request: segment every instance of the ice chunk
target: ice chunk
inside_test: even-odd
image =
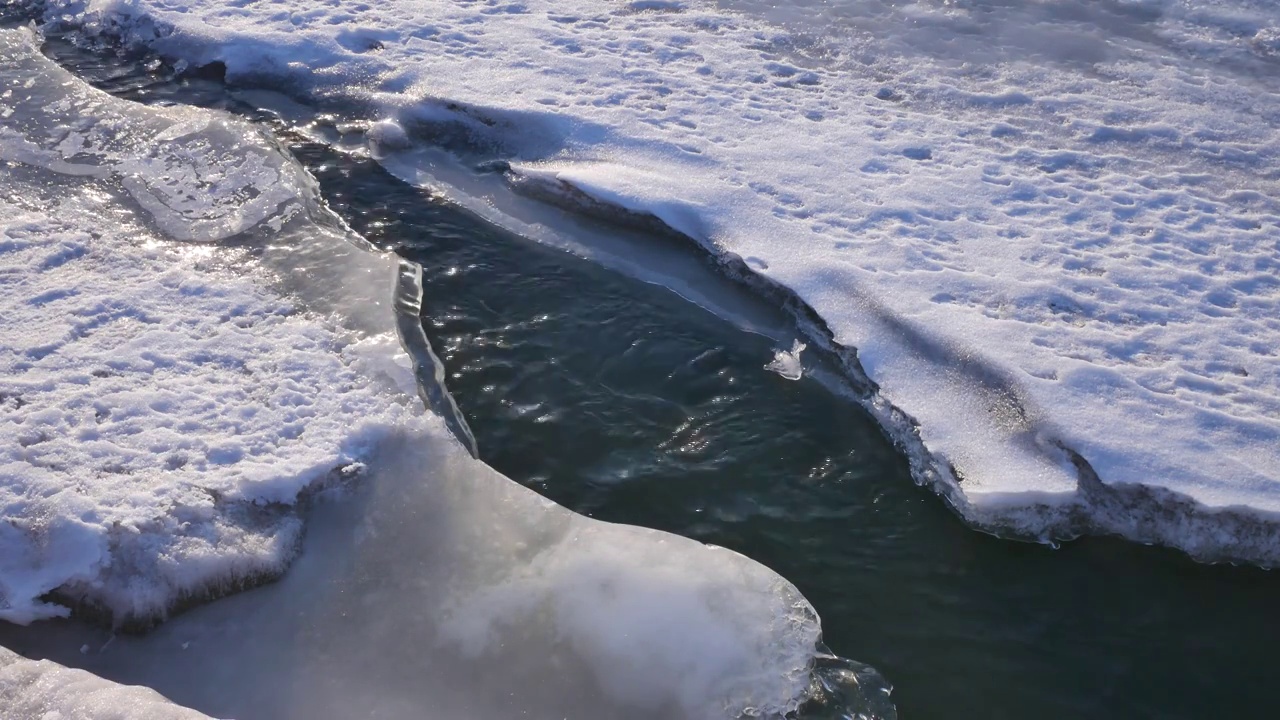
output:
[[[366,133],[373,152],[377,157],[392,151],[410,147],[411,143],[403,127],[394,120],[386,119],[371,124]]]
[[[0,617],[21,622],[63,611],[34,600],[55,588],[72,599],[101,606],[119,621],[154,617],[180,597],[215,590],[218,584],[278,574],[294,551],[300,525],[287,508],[310,486],[339,478],[381,439],[418,414],[374,377],[365,376],[365,354],[358,340],[307,314],[247,278],[234,276],[157,242],[136,220],[90,186],[49,191],[60,179],[20,169],[0,169],[0,234],[5,292],[0,302],[3,335],[0,433],[0,543]]]
[[[803,373],[800,356],[807,346],[806,344],[796,340],[790,350],[775,350],[775,356],[771,362],[765,365],[765,369],[775,372],[788,380],[797,380],[801,378]]]

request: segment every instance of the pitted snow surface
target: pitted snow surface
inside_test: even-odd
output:
[[[169,116],[108,98],[72,81],[35,52],[24,32],[2,33],[8,113],[0,152],[0,176],[0,465],[0,619],[23,623],[67,611],[40,598],[51,590],[100,608],[117,622],[153,619],[185,596],[215,591],[220,585],[279,574],[294,552],[301,525],[290,508],[305,489],[358,469],[360,459],[385,436],[421,421],[399,391],[364,372],[369,357],[398,350],[394,339],[354,336],[267,290],[269,276],[228,272],[243,252],[172,244],[150,229],[178,221],[141,210],[150,205],[135,195],[150,184],[127,173],[118,185],[98,176],[102,166],[131,167],[138,157],[166,155],[169,173],[161,177],[230,177],[245,157],[257,165],[274,154],[252,147],[241,156],[211,154],[211,124],[221,123],[222,137],[256,138],[246,127],[210,114],[184,126]],[[241,227],[256,197],[279,188],[213,180],[191,197],[215,195],[220,187],[240,198],[204,202],[189,226]],[[95,144],[97,138],[129,138],[127,126],[184,127],[156,143]],[[33,107],[17,76],[40,79],[32,70],[47,72],[55,94]],[[78,114],[70,129],[57,118],[59,109],[95,106],[102,112]],[[120,124],[118,137],[105,126]]]
[[[1088,529],[1136,534],[1106,518],[1098,499],[1143,486],[1194,509],[1272,514],[1280,510],[1280,306],[1280,60],[1275,51],[1280,13],[1271,3],[1141,0],[1091,5],[1051,2],[1006,7],[979,2],[849,3],[770,11],[791,30],[697,3],[401,0],[387,3],[259,3],[57,0],[50,13],[95,32],[116,34],[193,63],[224,62],[233,81],[271,82],[310,94],[374,100],[409,136],[379,126],[378,137],[415,137],[510,161],[512,179],[542,178],[604,203],[650,214],[717,251],[739,255],[755,271],[795,291],[824,318],[839,343],[854,347],[880,394],[872,405],[890,416],[886,401],[910,415],[960,511],[978,523],[1041,534]],[[1150,539],[1230,557],[1234,540],[1183,537],[1170,527]],[[1098,473],[1102,495],[1082,493],[1072,452]],[[1280,559],[1280,545],[1265,538],[1242,555],[1265,562]]]

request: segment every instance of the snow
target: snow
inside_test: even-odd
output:
[[[291,197],[284,212],[299,212],[299,190],[282,181],[291,173],[284,156],[243,124],[206,113],[145,110],[92,91],[37,54],[25,33],[0,35],[7,120],[0,134],[0,237],[0,373],[0,518],[0,618],[20,623],[67,613],[66,607],[40,600],[55,589],[68,600],[99,608],[120,624],[161,616],[177,598],[213,593],[222,584],[280,574],[295,551],[301,526],[291,507],[305,490],[356,472],[367,450],[404,425],[421,422],[394,387],[365,375],[370,350],[396,341],[355,335],[267,289],[264,279],[229,272],[243,252],[165,243],[152,227],[181,228],[178,238],[212,240],[248,228]],[[388,271],[382,292],[389,296],[395,264],[382,259]],[[172,192],[199,175],[194,193]],[[138,203],[130,211],[117,187]]]
[[[651,216],[805,300],[878,388],[866,402],[917,459],[917,470],[978,527],[1044,538],[1103,531],[1175,545],[1207,559],[1280,560],[1274,531],[1214,533],[1215,521],[1272,523],[1280,507],[1280,308],[1277,165],[1280,88],[1274,49],[1280,18],[1271,4],[1240,0],[1209,4],[1170,0],[1103,3],[859,2],[774,7],[749,2],[730,5],[773,21],[699,3],[598,4],[584,0],[463,3],[446,0],[246,4],[160,0],[54,0],[49,16],[199,64],[223,62],[232,82],[271,85],[324,108],[361,106],[388,154],[408,140],[436,144],[477,160],[502,160],[514,189],[555,190],[591,211],[603,206]],[[1171,507],[1188,509],[1202,523],[1193,528],[1157,518]],[[1133,511],[1155,518],[1140,530],[1124,518]]]
[[[31,661],[0,647],[0,718],[7,720],[74,718],[78,720],[200,720],[208,717],[197,712],[174,705],[152,690],[146,688],[122,686],[102,679],[82,670],[70,669],[49,661]]]
[[[816,612],[791,584],[748,557],[662,532],[598,522],[555,505],[478,462],[440,416],[424,412],[417,396],[436,397],[427,350],[397,332],[396,303],[415,316],[416,269],[368,249],[320,204],[307,174],[265,134],[231,117],[194,108],[146,108],[96,92],[40,55],[30,31],[0,31],[0,287],[0,620],[0,640],[34,660],[0,650],[0,717],[198,717],[135,685],[145,685],[186,706],[217,717],[342,718],[368,715],[446,717],[736,718],[749,711],[780,717],[807,699],[821,630]],[[188,610],[142,635],[116,634],[81,623],[32,622],[66,615],[72,606],[121,625],[147,626],[177,608]],[[201,606],[199,602],[264,580],[274,583]]]

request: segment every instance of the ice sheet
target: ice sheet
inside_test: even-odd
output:
[[[1040,537],[1107,531],[1181,547],[1203,557],[1280,562],[1274,519],[1280,507],[1280,301],[1276,162],[1280,116],[1275,6],[1240,0],[1207,4],[1167,0],[1103,3],[882,2],[793,7],[775,18],[791,30],[699,3],[597,4],[586,0],[465,3],[436,0],[316,5],[299,0],[242,6],[211,2],[56,0],[50,14],[193,63],[223,62],[233,83],[269,83],[317,104],[332,98],[362,101],[381,141],[426,142],[508,163],[513,184],[540,183],[579,199],[653,217],[796,294],[821,316],[837,343],[853,349],[879,393],[868,401],[907,446],[929,450],[921,469],[967,518],[982,527]]]
[[[176,701],[219,717],[335,720],[371,716],[490,720],[513,718],[676,719],[738,718],[750,707],[757,717],[779,717],[806,695],[818,626],[811,607],[787,581],[738,554],[652,530],[602,523],[567,511],[489,469],[439,432],[387,447],[370,461],[367,481],[316,504],[299,560],[278,583],[221,600],[172,619],[144,637],[110,637],[70,624],[0,631],[0,642],[29,654],[83,667],[119,682],[146,684]],[[870,682],[861,691],[879,692]]]

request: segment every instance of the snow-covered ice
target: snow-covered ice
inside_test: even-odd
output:
[[[149,688],[119,685],[102,679],[82,670],[70,669],[48,660],[34,661],[23,658],[0,647],[0,720],[26,720],[30,718],[74,718],[78,720],[208,720],[206,715],[175,705]]]
[[[143,107],[95,91],[39,54],[32,32],[0,31],[0,401],[0,617],[0,639],[11,648],[81,670],[0,655],[0,717],[27,720],[58,711],[73,717],[195,717],[148,691],[110,684],[144,685],[215,717],[338,718],[375,714],[488,719],[505,717],[692,718],[784,715],[809,697],[821,626],[812,608],[789,582],[742,555],[655,531],[603,523],[571,513],[484,466],[414,395],[432,400],[430,369],[401,350],[415,341],[397,330],[397,311],[415,314],[413,269],[367,248],[318,202],[310,176],[263,132],[227,116],[199,109]],[[191,610],[143,637],[97,637],[83,625],[32,622],[67,614],[69,607],[101,613],[114,623],[147,624],[172,610],[265,578],[279,582]]]
[[[301,526],[291,507],[306,489],[354,473],[368,448],[419,413],[361,370],[376,336],[362,337],[306,312],[266,286],[280,281],[230,272],[239,252],[164,243],[159,232],[185,240],[218,240],[272,218],[277,226],[302,212],[305,189],[287,157],[247,125],[208,113],[184,110],[145,110],[90,89],[39,55],[26,32],[0,35],[6,120],[0,127],[0,324],[1,332],[0,437],[0,618],[21,623],[67,611],[40,598],[55,589],[67,601],[95,607],[119,623],[148,621],[182,598],[216,592],[220,585],[279,575],[293,554]],[[395,264],[383,259],[387,313]]]
[[[430,143],[501,164],[515,189],[654,218],[803,299],[878,388],[868,403],[917,460],[917,472],[980,527],[1040,537],[1104,531],[1174,545],[1201,557],[1279,562],[1280,462],[1280,206],[1280,71],[1280,11],[1254,1],[1126,0],[1106,3],[858,2],[792,6],[738,5],[776,23],[701,3],[402,0],[364,3],[53,0],[48,16],[198,65],[221,61],[231,82],[272,85],[311,103],[358,101],[388,153],[409,141]]]

